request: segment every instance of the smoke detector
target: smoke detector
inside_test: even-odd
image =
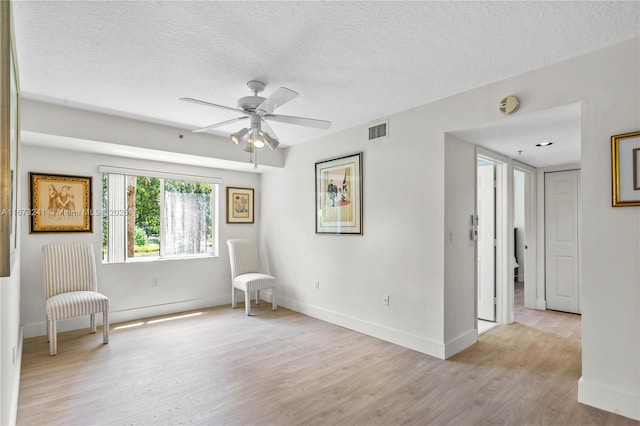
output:
[[[510,115],[514,113],[518,110],[520,104],[518,98],[511,95],[504,98],[500,103],[499,109],[502,113],[506,115]]]

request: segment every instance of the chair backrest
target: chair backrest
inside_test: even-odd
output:
[[[96,267],[93,249],[93,245],[86,243],[67,243],[63,244],[52,244],[44,245],[42,249],[44,264],[44,275],[45,297],[48,298],[61,293],[76,291],[97,291],[97,286]]]
[[[253,241],[241,239],[232,239],[227,241],[229,252],[232,278],[245,273],[255,273],[259,272],[259,263],[257,250]]]

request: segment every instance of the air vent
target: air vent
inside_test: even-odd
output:
[[[388,137],[388,121],[386,121],[379,124],[369,127],[369,140],[372,140],[384,137]]]

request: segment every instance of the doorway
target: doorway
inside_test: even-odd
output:
[[[579,244],[580,226],[579,219],[580,199],[579,194],[580,170],[566,170],[545,173],[545,207],[545,280],[546,308],[554,310],[577,314],[581,314],[580,297],[580,273]]]
[[[476,152],[477,182],[476,194],[477,221],[478,225],[476,290],[477,300],[478,334],[480,334],[500,324],[512,322],[512,314],[513,288],[505,285],[513,279],[513,272],[508,270],[512,262],[505,257],[509,253],[510,239],[510,234],[507,228],[511,228],[510,209],[508,205],[510,198],[508,189],[511,181],[508,177],[509,159],[493,152],[477,147]]]
[[[526,226],[525,201],[526,186],[525,185],[526,176],[525,172],[514,168],[513,175],[513,182],[514,219],[513,223],[514,229],[514,294],[514,311],[516,319],[518,310],[524,307],[524,297],[525,275],[527,268],[527,263],[525,255],[526,239]]]
[[[496,184],[496,163],[484,158],[479,157],[477,161],[477,215],[478,219],[477,256],[477,320],[496,323],[496,244]],[[487,324],[479,323],[484,328]]]
[[[518,315],[524,308],[537,309],[538,282],[537,261],[537,210],[536,206],[537,194],[537,169],[514,160],[513,165],[513,193],[514,253],[514,320],[517,320]]]
[[[525,210],[526,246],[523,265],[518,256],[516,260],[523,266],[519,279],[524,275],[524,306],[529,309],[546,310],[545,286],[544,185],[544,171],[558,171],[558,164],[574,165],[579,163],[581,129],[580,102],[516,116],[472,128],[448,132],[453,136],[476,145],[476,159],[481,156],[497,164],[497,191],[503,190],[505,197],[496,194],[496,209],[503,208],[503,223],[496,222],[496,311],[496,324],[512,323],[516,317],[513,303],[514,291],[514,258],[513,185],[514,178],[513,169],[525,171],[525,189],[529,194],[525,199]],[[538,148],[537,143],[548,140],[556,141],[551,148]],[[476,303],[477,291],[477,278],[469,290],[476,293],[471,301]],[[502,170],[504,174],[503,183],[499,182],[499,175]],[[474,316],[478,317],[478,308],[476,304]],[[472,167],[477,168],[477,160]],[[476,275],[478,266],[474,264]]]

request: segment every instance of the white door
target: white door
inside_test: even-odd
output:
[[[546,304],[548,309],[574,313],[580,313],[579,252],[578,254],[579,218],[578,214],[579,202],[579,170],[572,170],[559,172],[545,173],[545,250]]]
[[[477,181],[477,209],[479,222],[477,247],[478,253],[478,287],[477,291],[478,297],[478,318],[489,321],[495,321],[495,238],[495,203],[494,180],[494,164],[478,166]]]

